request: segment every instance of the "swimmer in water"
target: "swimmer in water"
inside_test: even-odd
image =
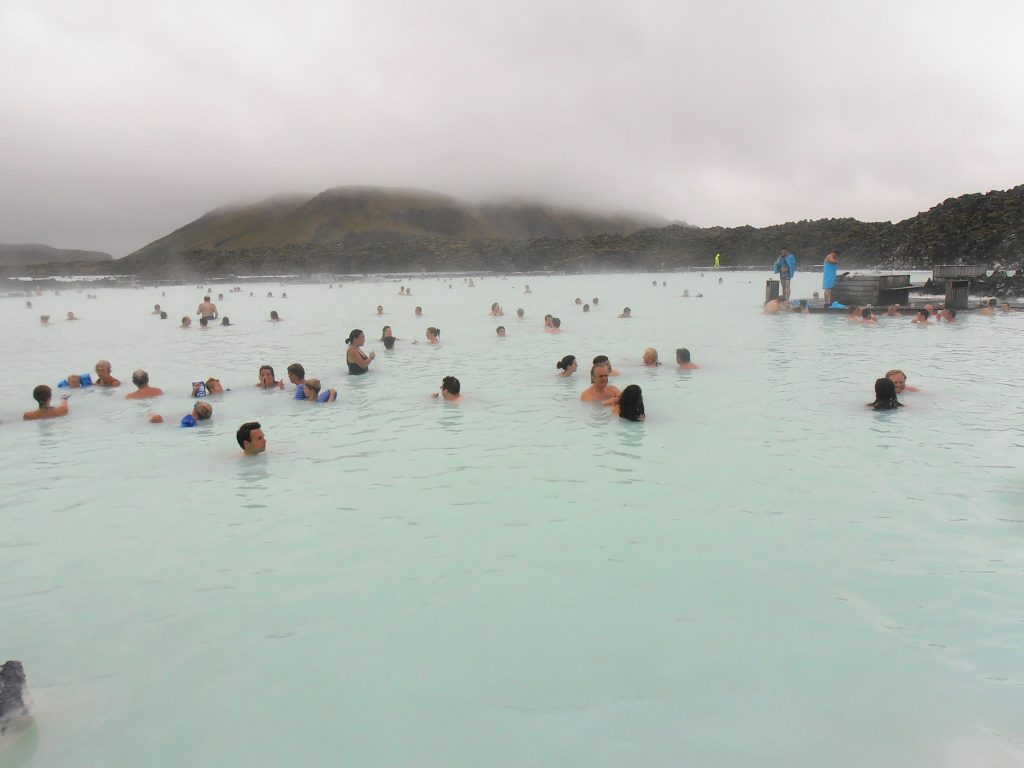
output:
[[[48,315],[41,315],[40,317],[40,321],[42,325],[48,325],[50,320],[50,316]]]
[[[632,317],[630,307],[624,307],[623,312],[617,317],[621,319],[626,317],[627,319]]]
[[[365,333],[360,329],[353,329],[346,340],[348,347],[346,353],[346,361],[349,375],[361,375],[366,373],[370,364],[375,358],[375,352],[372,352],[368,355],[363,352],[361,348],[365,343]]]
[[[259,370],[258,375],[258,383],[254,386],[264,389],[284,389],[284,380],[279,381],[275,380],[275,373],[273,367],[269,365],[262,365]]]
[[[550,333],[561,333],[561,322],[560,318],[552,317],[550,325],[545,332]]]
[[[556,363],[556,368],[562,372],[558,375],[561,377],[571,377],[578,369],[578,364],[575,356],[571,355],[567,355]]]
[[[181,322],[181,328],[186,329],[190,328],[192,323],[191,318],[187,316],[183,316]]]
[[[532,292],[529,285],[527,283],[523,292],[524,294],[528,294],[532,293]]]
[[[423,313],[422,307],[418,306],[416,306],[414,311],[414,315],[417,317],[421,317]]]
[[[910,321],[914,324],[926,325],[932,323],[929,319],[929,311],[926,309],[922,309],[917,312],[917,315],[914,320]]]
[[[894,304],[889,306],[887,310],[884,314],[884,316],[894,317],[898,317],[902,316],[901,310],[901,306],[898,304]]]
[[[142,399],[164,395],[162,389],[150,386],[149,381],[149,375],[144,369],[138,369],[133,372],[132,380],[136,387],[136,391],[127,394],[125,399]]]
[[[321,389],[321,383],[319,379],[312,378],[305,381],[306,401],[310,403],[334,403],[337,397],[337,390],[328,388],[324,390]]]
[[[678,368],[688,370],[697,369],[698,367],[695,363],[691,362],[691,352],[686,348],[679,348],[676,352],[676,356]]]
[[[637,385],[633,384],[625,387],[617,399],[613,407],[613,412],[621,418],[636,422],[641,422],[645,420],[645,413],[641,387]]]
[[[613,377],[621,375],[621,372],[615,370],[607,355],[598,355],[593,358],[592,365],[597,366],[603,365],[608,367],[609,371],[609,375]]]
[[[162,310],[160,304],[155,304],[153,310],[150,314],[156,315],[160,315]]]
[[[201,397],[206,395],[221,394],[225,391],[219,379],[211,377],[204,382],[194,382],[192,388],[191,397]]]
[[[503,338],[506,337],[506,330],[504,326],[498,326],[496,329],[496,335]]]
[[[112,370],[111,363],[106,360],[100,360],[95,365],[94,370],[97,376],[95,382],[96,386],[107,387],[119,387],[122,383],[112,376]]]
[[[599,402],[612,406],[621,393],[618,388],[608,383],[609,369],[607,365],[594,365],[591,370],[591,386],[582,392],[580,398],[581,402]]]
[[[490,315],[494,317],[498,317],[504,315],[503,311],[500,305],[496,302],[491,305]]]
[[[650,347],[644,350],[642,357],[643,365],[647,367],[656,367],[661,365],[658,358],[658,354],[656,348]]]
[[[388,337],[391,336],[393,337],[392,327],[389,325],[385,325],[382,329],[380,340],[383,341]]]
[[[782,302],[781,297],[777,297],[765,303],[763,309],[763,313],[768,314],[772,314],[779,313],[782,308]]]
[[[955,323],[957,314],[955,310],[947,308],[944,309],[939,312],[939,317],[946,320],[949,323]]]
[[[431,397],[435,399],[442,399],[446,402],[456,404],[462,401],[460,380],[453,376],[447,376],[443,378],[439,392],[432,393]]]
[[[269,318],[271,322],[277,322],[281,320],[277,311],[271,311],[270,314],[270,318]]]
[[[391,336],[387,336],[382,339],[386,351],[387,350],[393,350],[396,341],[395,337]]]
[[[66,319],[69,321],[74,321],[79,319],[74,313],[73,311],[69,311],[67,314]]]
[[[246,456],[255,456],[265,451],[267,446],[266,438],[259,422],[248,422],[240,426],[236,433],[236,441]]]
[[[987,303],[982,305],[982,307],[979,312],[980,315],[991,316],[995,316],[995,311],[997,304],[997,300],[993,298],[989,299]]]
[[[376,309],[377,315],[379,316],[384,314],[384,309],[382,305],[378,305]]]
[[[921,389],[907,384],[907,376],[901,369],[892,369],[884,375],[893,381],[897,395],[906,392],[917,392]]]
[[[209,321],[206,317],[202,317],[199,322],[201,330],[209,330]]]
[[[545,328],[549,328],[552,326],[552,322],[553,316],[547,313],[544,317],[544,322]]]
[[[1013,310],[1008,302],[1004,302],[1000,307],[1001,313],[1005,315],[1012,314],[1014,310]]]
[[[198,305],[196,313],[198,315],[203,319],[207,320],[207,323],[218,318],[219,317],[217,307],[211,300],[211,296],[205,295],[203,301]]]
[[[872,310],[869,308],[864,308],[861,313],[862,323],[876,323],[879,321],[874,316]]]
[[[209,420],[213,414],[213,409],[212,405],[206,402],[196,402],[191,413],[183,417],[180,422],[182,427],[193,427],[197,426],[198,422]]]
[[[60,417],[68,414],[68,399],[71,395],[63,395],[61,405],[56,407],[51,406],[52,390],[48,385],[39,385],[33,389],[33,397],[37,404],[37,409],[23,414],[23,420],[36,420]]]
[[[903,407],[903,404],[898,401],[895,384],[891,379],[886,377],[877,379],[875,383],[875,401],[865,406],[878,410],[888,410]]]
[[[231,325],[229,317],[226,316],[221,319],[221,326],[229,326]]]
[[[516,313],[519,320],[522,321],[524,318],[525,312],[523,308],[518,308]]]
[[[290,383],[296,386],[295,395],[295,399],[304,399],[305,395],[304,389],[305,381],[305,374],[304,367],[298,363],[293,363],[287,367],[287,373]]]
[[[439,342],[440,329],[435,327],[428,327],[426,330],[426,339],[429,344],[438,344]]]

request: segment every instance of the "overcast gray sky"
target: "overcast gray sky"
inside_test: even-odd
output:
[[[120,257],[224,203],[351,184],[419,187],[474,199],[524,195],[571,205],[647,211],[705,226],[779,223],[793,219],[851,216],[866,220],[902,220],[951,196],[1024,184],[1023,3],[1016,0],[797,2],[526,0],[311,2],[62,2],[3,0],[0,17],[0,240],[106,250]]]

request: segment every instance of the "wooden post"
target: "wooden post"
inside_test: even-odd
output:
[[[965,279],[948,279],[946,282],[945,302],[944,306],[949,309],[955,309],[959,310],[968,308],[970,281]]]
[[[779,297],[780,293],[780,280],[770,279],[765,282],[766,284],[765,303],[766,303]]]

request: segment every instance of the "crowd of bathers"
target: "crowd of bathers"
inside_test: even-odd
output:
[[[592,359],[589,371],[590,385],[579,395],[582,402],[599,403],[611,408],[615,416],[630,421],[644,421],[646,417],[641,386],[634,384],[619,388],[610,383],[610,379],[620,375],[606,355],[598,355]],[[318,378],[307,376],[303,364],[293,363],[287,367],[286,375],[296,400],[311,404],[327,404],[335,402],[338,396],[336,388],[324,387]],[[917,390],[907,384],[904,372],[895,368],[875,381],[875,399],[866,405],[876,410],[889,410],[903,407],[898,395]],[[192,383],[191,396],[196,399],[192,411],[182,416],[179,423],[184,427],[194,427],[213,418],[213,405],[205,398],[223,393],[225,389],[216,377]],[[99,360],[94,367],[94,374],[70,374],[56,386],[68,390],[84,387],[111,388],[120,386],[121,382],[113,376],[109,360]],[[363,351],[367,336],[362,329],[353,329],[346,339],[346,364],[349,375],[366,375],[377,354]],[[53,405],[53,388],[41,383],[32,392],[37,408],[24,414],[25,421],[67,416],[69,394],[63,394],[59,405]],[[257,422],[248,422],[239,429],[235,439],[246,454],[263,452],[267,441]],[[139,368],[131,374],[135,390],[125,395],[126,399],[142,400],[160,396],[164,391],[150,384],[148,372]],[[446,376],[433,397],[455,405],[462,401],[461,383],[455,376]],[[259,367],[256,387],[267,389],[286,389],[285,379],[278,379],[271,364]],[[222,325],[231,325],[226,318],[220,318],[216,306],[207,294],[196,310],[204,327],[219,319]],[[579,363],[575,355],[566,355],[555,363],[557,376],[567,378],[577,374]],[[676,350],[676,366],[681,370],[692,370],[698,367],[692,360],[690,350],[682,346]],[[794,305],[779,299],[766,305],[766,313],[791,309],[806,312],[806,303]],[[657,349],[648,346],[642,353],[643,366],[654,367],[661,366]],[[389,324],[382,327],[380,339],[386,350],[392,350],[397,340]],[[561,319],[548,313],[544,318],[545,332],[561,333]],[[858,309],[849,316],[852,322],[877,322],[868,309]],[[425,332],[426,344],[440,344],[441,329],[430,325]],[[913,323],[928,324],[934,310],[928,307],[917,311]],[[955,312],[944,310],[936,314],[940,321],[955,322]],[[490,308],[491,317],[504,317],[504,311],[496,301]],[[888,307],[885,316],[902,316],[900,305]],[[995,314],[996,306],[994,299],[981,310],[987,314]],[[150,422],[161,423],[165,420],[158,414],[149,414]],[[630,307],[625,307],[618,318],[632,318]],[[166,313],[156,304],[152,312],[166,319]],[[574,301],[585,313],[591,309],[578,298]],[[505,326],[499,325],[495,331],[500,338],[506,335]],[[402,286],[400,296],[411,296],[411,291]],[[521,307],[516,313],[519,320],[524,320],[525,312]],[[279,321],[278,312],[272,311],[270,321]],[[185,316],[181,326],[188,328],[191,320]],[[1012,312],[1008,304],[1003,304],[1003,313]],[[377,315],[383,315],[383,306],[377,305]],[[417,306],[415,316],[422,316],[422,308]],[[600,304],[596,296],[592,301],[595,308]],[[527,285],[524,293],[532,292]]]

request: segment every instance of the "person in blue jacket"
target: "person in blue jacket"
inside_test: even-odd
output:
[[[823,265],[823,281],[822,286],[824,290],[824,298],[825,306],[828,307],[832,302],[832,290],[835,286],[837,281],[837,275],[839,264],[839,250],[833,249],[826,255]]]
[[[796,262],[795,255],[789,252],[787,248],[783,248],[774,263],[773,272],[779,275],[781,290],[781,297],[783,301],[790,301],[791,281],[796,269]]]

